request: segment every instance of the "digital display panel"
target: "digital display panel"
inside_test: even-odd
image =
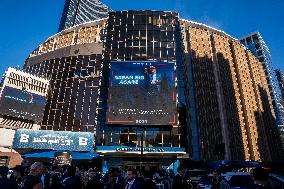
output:
[[[172,125],[176,123],[176,99],[175,76],[175,67],[173,63],[147,62],[111,62],[110,66],[110,82],[108,104],[107,119],[106,124],[130,125]]]
[[[0,114],[30,120],[32,120],[36,122],[40,122],[42,119],[43,113],[46,103],[46,97],[22,90],[6,86],[3,90],[0,101]]]

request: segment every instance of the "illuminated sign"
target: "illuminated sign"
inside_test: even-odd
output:
[[[96,150],[97,152],[102,154],[113,153],[139,154],[141,153],[141,147],[137,146],[138,147],[122,146],[96,146],[97,150]],[[185,149],[186,148],[172,147],[143,147],[143,153],[148,154],[186,154]]]
[[[123,147],[121,148],[117,148],[116,151],[119,152],[133,152],[137,151],[141,152],[141,147],[132,147],[134,148],[130,147]],[[165,150],[161,148],[156,148],[144,147],[143,150],[145,152],[165,152]]]
[[[56,152],[55,154],[54,152],[55,164],[60,165],[71,165],[72,159],[72,157],[70,153],[68,152]]]
[[[44,149],[61,150],[80,151],[91,151],[93,150],[93,146],[94,138],[93,133],[83,132],[78,132],[56,131],[43,131],[45,130],[37,131],[21,129],[20,129],[16,131],[15,140],[14,138],[13,148],[21,148]]]
[[[176,123],[176,99],[175,76],[175,68],[173,63],[149,62],[111,62],[110,67],[110,81],[107,116],[107,124],[130,125],[172,125]]]

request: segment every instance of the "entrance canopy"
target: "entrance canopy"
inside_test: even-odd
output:
[[[71,154],[73,160],[91,160],[96,158],[100,155],[98,153],[94,152],[72,152],[66,151]],[[53,159],[55,157],[55,153],[60,152],[65,152],[63,151],[43,151],[45,152],[40,152],[30,153],[22,155],[23,158],[38,158]]]

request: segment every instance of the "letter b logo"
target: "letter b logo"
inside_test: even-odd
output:
[[[29,135],[23,134],[21,134],[20,138],[20,142],[23,143],[28,143]]]
[[[82,146],[86,146],[88,141],[88,139],[83,137],[79,137],[79,145]]]

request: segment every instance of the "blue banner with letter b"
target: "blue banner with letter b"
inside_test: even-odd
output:
[[[27,149],[38,149],[59,150],[80,151],[93,151],[94,136],[93,133],[85,132],[79,132],[57,131],[37,131],[24,129],[20,129],[16,131],[16,132],[13,144],[13,148],[16,149],[22,148]]]

